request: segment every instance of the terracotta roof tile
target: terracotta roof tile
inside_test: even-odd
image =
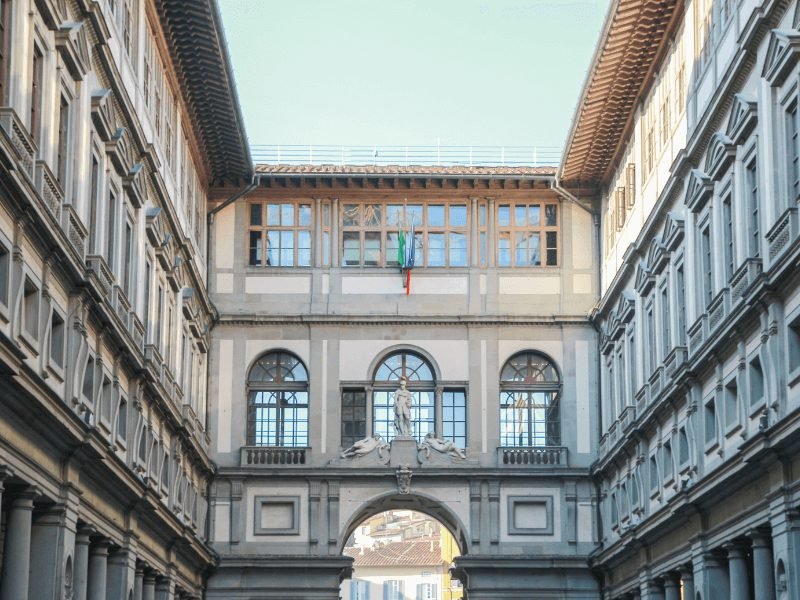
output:
[[[344,554],[355,559],[354,567],[401,566],[435,566],[444,564],[441,554],[440,540],[439,536],[435,536],[377,545],[370,549],[366,547],[361,555],[361,547],[353,547],[345,548]]]
[[[445,176],[484,177],[488,176],[509,177],[539,175],[555,175],[556,167],[548,167],[468,166],[388,165],[384,166],[374,165],[358,165],[306,164],[297,165],[279,164],[257,164],[256,173],[266,173],[278,175],[346,175],[367,176],[371,175],[394,176]]]

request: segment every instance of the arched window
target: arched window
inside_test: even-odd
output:
[[[247,444],[253,446],[308,447],[308,377],[307,370],[298,358],[285,352],[269,352],[259,358],[250,370],[247,383],[248,391]]]
[[[560,421],[559,412],[560,378],[556,367],[543,355],[533,352],[523,352],[512,357],[502,368],[500,380],[500,427],[501,445],[505,447],[535,447],[560,445]]]
[[[373,431],[388,441],[395,437],[394,422],[394,392],[398,389],[401,377],[405,377],[412,400],[411,420],[414,437],[421,443],[427,433],[436,432],[435,385],[434,371],[429,363],[419,355],[405,350],[390,355],[382,361],[376,369],[373,384]]]

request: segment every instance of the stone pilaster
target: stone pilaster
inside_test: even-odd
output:
[[[0,600],[18,600],[28,598],[29,588],[29,569],[30,565],[33,501],[37,494],[32,490],[28,489],[14,498],[10,505],[8,513],[3,558],[3,576],[0,582]]]

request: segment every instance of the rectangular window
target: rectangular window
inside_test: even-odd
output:
[[[405,600],[404,591],[404,582],[401,580],[386,580],[383,584],[383,596],[384,600]]]
[[[152,268],[150,261],[146,259],[145,266],[145,277],[144,304],[142,317],[145,333],[145,343],[150,343],[151,337],[152,335],[150,325],[151,288]]]
[[[122,0],[122,7],[120,18],[120,25],[122,41],[128,56],[133,57],[133,44],[132,40],[133,18],[134,13],[132,7],[132,0]]]
[[[676,270],[676,295],[678,327],[677,332],[680,346],[685,344],[686,326],[686,312],[685,289],[685,275],[682,263]]]
[[[464,390],[445,390],[442,394],[442,424],[441,437],[446,440],[451,440],[460,448],[466,448],[467,444],[467,426],[466,403],[466,394]]]
[[[124,441],[126,440],[127,432],[127,417],[128,405],[127,401],[124,397],[120,396],[119,405],[117,416],[117,434],[118,438]]]
[[[626,383],[628,390],[629,399],[631,404],[634,404],[635,400],[635,395],[637,388],[637,354],[635,346],[635,329],[633,325],[631,325],[627,335],[627,354],[629,361],[628,375]]]
[[[99,246],[99,232],[97,228],[100,181],[100,170],[98,158],[93,153],[91,157],[90,190],[89,225],[90,246],[92,254],[97,254]]]
[[[106,423],[110,423],[112,411],[112,381],[104,375],[101,386],[101,402],[100,411],[102,420]]]
[[[310,204],[281,203],[249,203],[248,245],[249,249],[248,265],[255,266],[291,267],[295,266],[306,267],[311,266],[311,242],[312,212]]]
[[[134,275],[133,235],[133,226],[130,219],[126,219],[125,228],[124,246],[123,253],[124,251],[122,268],[123,276],[123,290],[126,296],[130,300],[133,298],[132,287]]]
[[[635,163],[628,163],[626,169],[626,189],[625,193],[626,207],[631,210],[635,204],[635,194],[636,190],[635,179]]]
[[[545,203],[516,203],[497,205],[497,267],[523,267],[558,266],[558,205]]]
[[[786,151],[788,183],[789,183],[790,204],[793,205],[796,200],[800,197],[800,141],[798,138],[798,102],[796,98],[791,103],[786,112],[786,138],[787,146]]]
[[[730,194],[722,202],[724,246],[724,257],[725,275],[726,281],[730,281],[734,271],[735,257],[735,248],[734,227],[731,200]]]
[[[670,303],[667,285],[662,285],[660,292],[661,316],[661,341],[662,359],[665,359],[669,353],[671,348],[671,326]]]
[[[163,353],[164,333],[162,330],[162,326],[164,310],[164,300],[163,289],[161,285],[157,285],[157,310],[154,330],[154,334],[156,338],[156,344],[159,350]]]
[[[705,405],[704,418],[705,441],[706,445],[713,443],[717,440],[717,433],[716,410],[715,401],[712,397]]]
[[[0,303],[7,308],[9,305],[10,277],[10,253],[4,245],[0,243]]]
[[[69,137],[69,110],[70,108],[68,100],[62,95],[60,98],[59,113],[58,132],[56,166],[57,171],[56,176],[62,187],[66,188],[67,164]]]
[[[750,401],[751,405],[756,405],[764,399],[764,394],[765,390],[764,385],[764,375],[760,359],[757,355],[750,361],[749,368]]]
[[[788,350],[789,372],[792,373],[800,367],[800,316],[790,323],[787,330],[788,336]],[[2,269],[0,266],[0,277],[2,277]],[[2,281],[0,281],[0,286],[2,286]]]
[[[748,225],[748,255],[751,257],[760,257],[760,235],[759,212],[759,189],[757,165],[757,159],[754,157],[745,167],[746,190],[747,198],[747,205],[749,214]]]
[[[25,332],[35,340],[38,340],[39,314],[39,290],[32,280],[25,276],[23,295],[23,323]]]
[[[366,438],[366,425],[367,417],[366,392],[362,389],[355,390],[343,390],[342,395],[342,421],[341,442],[342,448],[347,448],[353,445],[357,441]]]
[[[59,313],[53,310],[51,315],[50,332],[50,359],[52,363],[62,368],[64,367],[65,321]]]
[[[645,353],[647,370],[646,377],[648,377],[654,370],[656,366],[656,362],[655,351],[651,351],[656,348],[655,316],[654,311],[652,296],[646,307],[645,312],[645,337],[646,347],[652,350]]]
[[[321,242],[321,266],[328,267],[331,265],[330,251],[331,253],[331,205],[329,201],[324,201],[321,205],[322,212],[321,233],[322,237]]]
[[[650,490],[653,491],[657,490],[659,487],[659,480],[657,462],[656,456],[652,455],[649,460],[649,476]]]
[[[90,356],[87,360],[82,386],[82,396],[86,403],[92,405],[94,402],[94,366],[95,368],[94,358]]]
[[[34,43],[32,59],[32,73],[30,99],[31,104],[30,111],[30,130],[31,138],[38,144],[41,127],[42,97],[43,75],[43,54],[38,44]]]
[[[438,600],[439,596],[437,594],[437,584],[431,583],[423,583],[417,585],[417,600]]]
[[[106,231],[106,250],[105,257],[108,264],[112,271],[115,272],[114,263],[114,253],[116,242],[116,233],[117,201],[116,195],[113,190],[109,190],[108,201]]]
[[[713,267],[711,251],[711,239],[710,226],[706,225],[701,232],[701,246],[700,250],[701,260],[702,291],[703,295],[704,306],[709,306],[713,297]]]
[[[734,378],[725,384],[723,394],[724,392],[725,421],[726,427],[729,428],[738,422],[739,417],[738,412],[738,388],[737,379]]]
[[[142,83],[144,100],[147,107],[151,109],[152,101],[152,82],[153,62],[154,58],[153,53],[154,36],[150,27],[148,27],[144,37],[143,68]]]
[[[615,200],[616,228],[619,232],[624,226],[626,219],[626,214],[627,204],[625,198],[625,187],[617,187],[615,191]]]
[[[679,448],[679,464],[682,466],[689,464],[689,446],[688,439],[685,427],[681,427],[678,432]]]
[[[674,479],[674,467],[671,443],[670,441],[665,441],[662,446],[664,479],[666,481],[670,481]]]

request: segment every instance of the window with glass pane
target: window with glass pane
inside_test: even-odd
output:
[[[342,401],[341,405],[342,417],[341,442],[342,448],[347,448],[353,445],[357,441],[366,438],[366,421],[367,417],[366,410],[366,392],[362,389],[342,391]]]
[[[350,267],[378,267],[398,265],[399,229],[408,234],[413,224],[415,235],[415,265],[421,267],[467,266],[468,256],[467,229],[467,204],[436,203],[426,204],[395,204],[385,205],[366,203],[348,203],[342,205],[342,265]]]
[[[501,267],[523,267],[558,266],[558,205],[538,203],[510,203],[497,205],[497,265]]]
[[[527,447],[556,446],[560,445],[560,416],[559,411],[560,379],[557,369],[546,357],[534,352],[526,352],[515,355],[507,362],[501,371],[500,390],[500,425],[501,445],[505,447]]]
[[[459,448],[467,448],[466,421],[466,394],[464,390],[444,390],[442,397],[442,429],[441,438],[448,440],[452,440]]]
[[[373,385],[373,432],[388,441],[395,437],[394,420],[394,393],[398,388],[402,377],[406,378],[407,386],[412,400],[411,419],[414,437],[421,443],[427,433],[436,431],[435,383],[433,369],[422,357],[410,352],[398,352],[387,357],[376,369]]]
[[[308,376],[305,368],[298,358],[285,352],[271,352],[262,356],[251,368],[248,378],[248,402],[247,431],[248,445],[263,446],[308,447]]]
[[[291,202],[253,202],[248,204],[248,265],[253,266],[291,267],[295,266],[306,267],[311,266],[312,246],[311,242],[312,212],[311,205]]]

